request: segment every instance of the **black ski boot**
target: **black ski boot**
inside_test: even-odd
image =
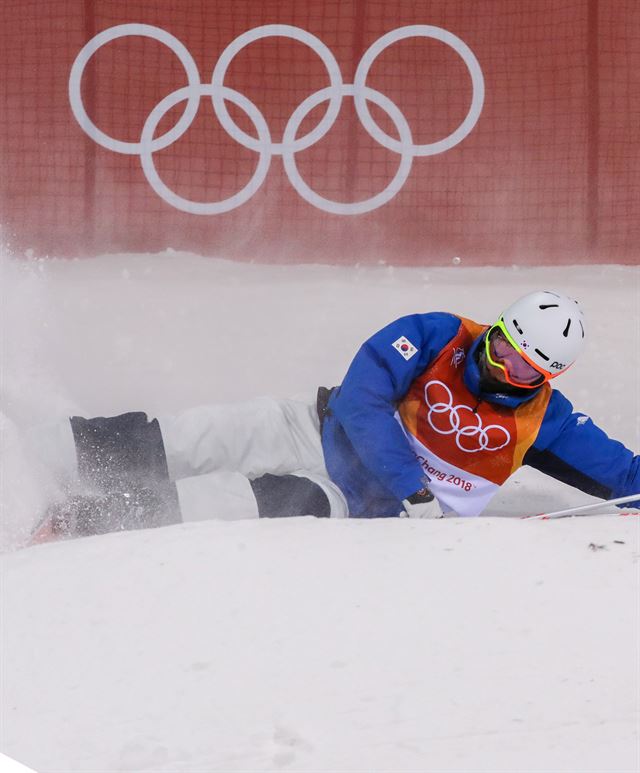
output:
[[[174,485],[170,484],[160,487],[150,488],[131,485],[126,491],[116,491],[98,495],[75,494],[60,502],[55,503],[48,508],[43,520],[32,536],[31,544],[66,538],[102,534],[116,531],[152,528],[181,522],[176,489]]]

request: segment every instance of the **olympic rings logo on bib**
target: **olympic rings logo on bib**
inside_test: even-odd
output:
[[[452,394],[448,386],[439,380],[431,380],[425,386],[424,392],[426,405],[429,409],[427,416],[428,423],[435,432],[441,435],[450,435],[455,434],[455,441],[457,446],[462,452],[475,453],[479,451],[497,451],[506,446],[512,438],[508,430],[500,425],[494,424],[483,426],[482,418],[469,406],[462,404],[454,406]]]
[[[274,24],[254,28],[239,36],[226,47],[215,66],[210,83],[201,83],[198,68],[188,49],[175,37],[161,28],[144,24],[131,23],[114,26],[97,34],[81,49],[72,66],[69,81],[69,98],[72,111],[81,128],[98,144],[116,153],[139,156],[144,174],[156,194],[176,209],[192,214],[209,215],[227,212],[245,203],[258,191],[265,179],[273,156],[282,156],[285,172],[291,184],[302,198],[319,209],[338,215],[356,215],[371,211],[387,203],[400,191],[408,177],[414,158],[442,153],[456,146],[471,132],[479,118],[484,103],[484,79],[479,63],[472,51],[461,39],[444,29],[427,25],[412,25],[395,29],[380,37],[364,54],[359,64],[352,84],[344,84],[338,62],[326,45],[316,36],[295,26]],[[127,36],[141,36],[154,39],[170,48],[184,67],[188,85],[169,94],[156,105],[145,121],[139,142],[117,140],[101,131],[88,116],[82,100],[81,85],[84,70],[91,57],[106,43]],[[431,143],[415,144],[407,120],[397,106],[382,93],[366,85],[368,73],[376,58],[393,43],[412,37],[432,38],[449,46],[461,57],[471,75],[472,99],[468,113],[460,125],[446,137]],[[225,130],[236,142],[258,154],[258,161],[252,177],[242,189],[228,198],[214,202],[198,202],[179,196],[162,181],[155,167],[153,153],[168,147],[180,138],[192,124],[203,96],[211,99],[216,116]],[[344,96],[353,97],[356,112],[365,130],[377,142],[401,157],[396,173],[385,189],[366,200],[349,203],[339,202],[320,196],[303,180],[297,168],[295,154],[320,141],[336,122]],[[285,127],[282,142],[274,142],[264,116],[255,104],[241,93],[224,85],[225,75],[234,57],[246,46],[258,40],[273,36],[290,38],[306,45],[319,56],[327,70],[329,85],[306,98],[292,113]],[[369,110],[368,102],[374,103],[387,114],[395,126],[399,139],[389,136],[376,124]],[[305,135],[298,137],[298,128],[315,106],[329,102],[326,113],[316,126]],[[247,134],[231,118],[226,105],[227,100],[239,107],[253,123],[257,137]],[[185,101],[184,111],[175,125],[164,134],[154,137],[158,124],[170,109]]]

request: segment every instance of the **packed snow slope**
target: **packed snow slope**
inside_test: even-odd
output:
[[[108,256],[98,259],[17,263],[2,258],[0,292],[2,332],[0,369],[1,651],[0,750],[39,771],[199,771],[345,771],[628,772],[640,770],[640,517],[596,516],[554,521],[523,521],[516,516],[588,502],[590,498],[526,469],[513,476],[481,519],[439,521],[298,519],[187,524],[153,531],[122,533],[20,549],[44,501],[42,482],[21,454],[21,429],[70,414],[108,415],[132,409],[164,414],[204,402],[236,401],[264,394],[311,394],[319,384],[338,384],[353,354],[368,335],[398,316],[418,311],[449,310],[488,323],[515,297],[537,287],[563,290],[582,300],[589,324],[587,352],[557,384],[578,407],[637,452],[640,447],[640,270],[630,267],[531,269],[413,269],[243,265],[175,253],[153,256]]]

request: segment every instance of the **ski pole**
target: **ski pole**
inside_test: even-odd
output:
[[[551,519],[567,517],[575,515],[587,515],[609,506],[622,504],[636,500],[640,500],[640,494],[636,494],[592,504],[565,509],[549,513],[544,513],[522,517],[525,519]]]

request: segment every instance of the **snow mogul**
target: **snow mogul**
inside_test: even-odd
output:
[[[584,414],[575,412],[571,404],[550,382],[572,366],[585,344],[585,322],[578,302],[558,292],[536,291],[516,300],[490,327],[450,313],[438,312],[409,315],[389,324],[364,343],[353,360],[340,387],[320,388],[314,401],[262,398],[239,404],[202,406],[177,415],[152,418],[139,411],[108,418],[72,418],[62,424],[30,430],[30,441],[61,483],[60,496],[50,505],[33,541],[166,525],[186,521],[311,515],[321,517],[408,517],[479,516],[503,483],[524,464],[591,495],[605,499],[628,496],[640,491],[640,457],[604,433]]]

